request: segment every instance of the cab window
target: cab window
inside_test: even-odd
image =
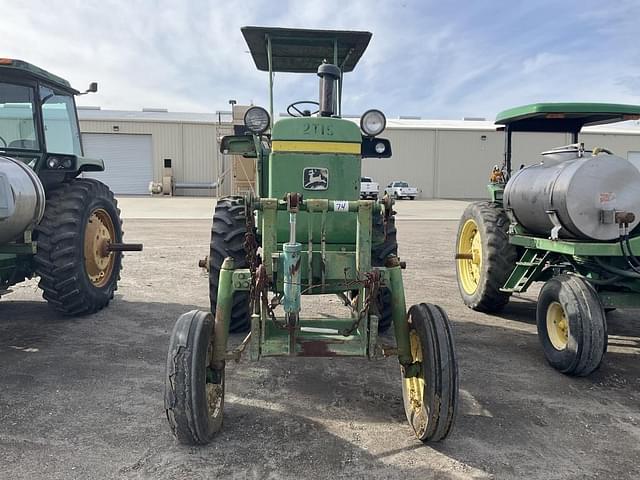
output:
[[[69,95],[58,92],[48,87],[41,87],[40,92],[45,139],[47,151],[53,153],[81,155],[81,151],[80,136],[73,98]]]
[[[28,86],[13,84],[4,82],[0,82],[0,149],[31,150],[38,150],[39,146],[37,141],[34,112],[35,112],[34,99],[34,89]]]

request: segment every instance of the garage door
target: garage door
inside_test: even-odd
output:
[[[84,177],[95,178],[107,184],[114,193],[136,195],[148,194],[148,186],[153,177],[152,156],[152,135],[101,134],[82,134],[85,156],[103,159],[105,164],[105,172],[84,173]]]
[[[628,160],[635,166],[640,170],[640,152],[638,151],[629,151],[628,154]]]

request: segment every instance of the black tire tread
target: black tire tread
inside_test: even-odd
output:
[[[220,271],[225,258],[230,257],[234,258],[235,268],[248,268],[244,244],[246,232],[246,223],[244,199],[240,197],[224,197],[219,199],[216,205],[212,223],[209,260],[209,293],[212,313],[215,314]],[[233,304],[231,314],[230,331],[234,333],[247,331],[250,327],[249,292],[245,291],[235,291],[233,298]]]
[[[374,215],[372,225],[372,237],[385,238],[382,243],[373,245],[371,255],[371,262],[372,266],[380,267],[384,266],[386,258],[392,255],[397,256],[398,252],[397,231],[395,223],[395,216],[391,215],[388,220],[385,236],[384,224],[382,215]],[[380,289],[376,304],[378,317],[378,331],[381,332],[388,330],[392,323],[392,311],[391,292],[388,288],[384,287]]]
[[[573,376],[586,376],[598,369],[607,350],[607,331],[606,314],[595,288],[587,281],[574,275],[566,274],[561,274],[547,281],[540,291],[536,315],[537,321],[538,335],[548,362],[555,368],[565,374]],[[567,315],[576,318],[576,322],[570,322],[570,335],[576,343],[571,361],[561,362],[553,361],[549,354],[554,352],[548,339],[546,323],[546,314],[548,302],[546,297],[550,297],[561,303]],[[557,298],[553,290],[560,288]]]
[[[492,313],[501,311],[509,301],[511,294],[500,290],[514,269],[517,259],[517,248],[509,243],[508,229],[510,222],[503,208],[496,203],[483,201],[471,203],[465,210],[461,219],[456,240],[456,249],[458,244],[463,225],[468,218],[473,218],[481,232],[481,238],[483,242],[483,253],[481,279],[478,289],[474,295],[469,295],[463,290],[460,280],[458,280],[459,289],[464,302],[470,308],[477,311]]]
[[[209,443],[222,424],[221,417],[216,425],[210,423],[206,409],[206,405],[202,405],[203,398],[195,398],[202,395],[198,388],[197,382],[203,381],[197,366],[205,368],[203,364],[198,366],[198,362],[206,363],[206,342],[202,341],[201,335],[211,334],[213,327],[212,315],[207,312],[197,311],[191,311],[182,315],[175,324],[171,337],[167,359],[165,382],[165,409],[169,425],[173,434],[180,443],[186,445],[203,445]]]
[[[37,241],[37,252],[34,258],[36,274],[40,276],[39,286],[43,291],[43,298],[59,312],[68,315],[83,315],[97,312],[108,305],[113,296],[120,278],[121,262],[121,254],[117,257],[112,276],[113,280],[105,288],[107,289],[98,296],[85,286],[82,277],[86,275],[84,268],[83,250],[77,251],[84,241],[84,229],[83,218],[90,200],[99,199],[111,205],[117,213],[117,218],[112,218],[120,242],[122,237],[120,213],[114,195],[106,185],[94,179],[82,178],[61,185],[48,193],[44,217],[34,231],[34,237]]]
[[[429,371],[424,373],[429,377],[425,379],[426,389],[430,390],[430,398],[425,399],[429,404],[429,419],[425,433],[421,440],[425,442],[435,442],[443,440],[448,436],[453,427],[457,412],[459,384],[457,360],[451,325],[446,312],[439,306],[425,303],[412,306],[409,310],[409,316],[421,339],[424,354],[429,356],[430,362],[425,362],[423,356],[423,368],[430,367]],[[425,331],[414,322],[422,322]]]

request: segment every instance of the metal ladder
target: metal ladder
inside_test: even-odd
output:
[[[549,251],[544,251],[532,249],[527,249],[519,261],[516,262],[516,266],[504,285],[500,290],[503,292],[516,293],[526,291],[537,275],[543,268],[549,255]]]

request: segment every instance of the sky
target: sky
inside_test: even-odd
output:
[[[100,93],[79,97],[78,104],[137,111],[144,107],[165,108],[177,112],[212,112],[229,109],[228,100],[268,106],[268,73],[257,71],[239,29],[244,25],[364,30],[374,33],[368,48],[355,70],[345,75],[343,113],[357,115],[370,108],[380,108],[391,118],[403,115],[434,119],[460,119],[464,117],[492,118],[501,110],[523,104],[544,101],[596,101],[640,104],[640,0],[595,1],[587,0],[470,1],[362,0],[269,1],[143,0],[0,0],[2,23],[0,56],[23,59],[68,79],[75,88],[84,90],[91,81],[98,81]],[[317,99],[318,80],[314,75],[276,74],[275,111],[282,112],[291,101]]]

